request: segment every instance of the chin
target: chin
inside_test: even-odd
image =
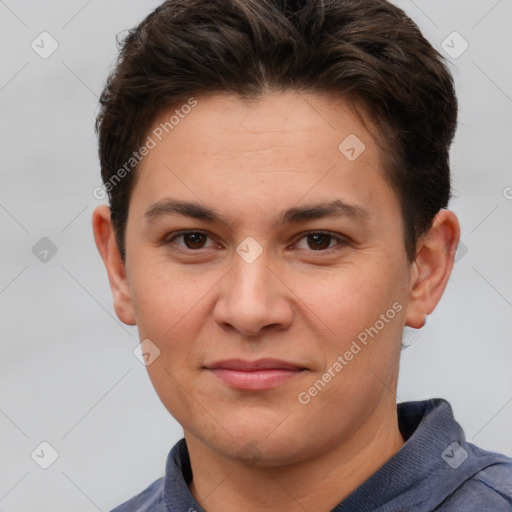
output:
[[[226,433],[220,438],[209,439],[203,436],[203,441],[213,450],[222,456],[244,464],[248,466],[261,467],[270,467],[283,466],[297,463],[314,456],[321,447],[312,445],[312,436],[307,434],[303,429],[293,432],[286,428],[279,429],[275,424],[256,427],[247,425],[243,428],[235,429],[232,423],[229,431],[232,435]]]

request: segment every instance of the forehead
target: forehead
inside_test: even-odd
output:
[[[163,112],[147,134],[154,146],[140,164],[134,194],[147,203],[156,203],[170,194],[203,201],[207,198],[228,209],[232,206],[236,210],[259,202],[267,209],[276,209],[284,199],[292,203],[311,198],[313,193],[321,200],[333,200],[332,194],[339,185],[349,197],[357,189],[361,192],[366,187],[366,193],[358,198],[371,202],[372,196],[389,193],[381,162],[381,152],[358,112],[347,101],[332,96],[288,91],[267,93],[250,102],[235,95],[221,94],[194,98],[195,105],[191,108],[183,106],[194,104],[189,101]]]
[[[222,141],[228,149],[234,149],[234,144],[242,142],[257,149],[258,142],[272,141],[278,135],[282,141],[289,134],[297,141],[296,147],[304,137],[308,137],[308,146],[332,144],[335,151],[338,147],[337,142],[347,135],[352,134],[357,135],[366,143],[373,145],[373,138],[366,129],[372,124],[366,110],[363,106],[334,95],[289,90],[280,92],[275,91],[264,93],[255,98],[242,98],[236,94],[220,93],[185,100],[162,112],[148,132],[158,146],[161,141],[180,144],[185,140],[189,144],[198,141],[207,149],[210,141],[215,144],[227,135],[232,135],[235,139]]]

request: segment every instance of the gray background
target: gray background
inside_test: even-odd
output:
[[[91,214],[98,202],[91,193],[100,181],[93,124],[97,110],[97,97],[116,55],[115,35],[138,23],[159,1],[111,0],[26,1],[0,0],[0,105],[1,176],[0,217],[2,233],[0,277],[1,337],[0,379],[0,511],[107,511],[135,494],[163,474],[167,452],[183,433],[155,395],[144,367],[132,354],[138,340],[136,328],[122,325],[114,315],[107,277],[92,237]],[[451,155],[456,197],[451,205],[462,223],[462,246],[446,293],[426,328],[408,333],[405,341],[411,345],[403,352],[398,401],[440,397],[448,399],[469,440],[485,448],[512,455],[512,344],[512,174],[512,114],[512,0],[396,1],[417,23],[436,48],[455,30],[470,44],[462,55],[451,59],[460,103],[460,123]],[[51,444],[60,455],[48,469],[42,469],[30,456],[43,440]],[[33,40],[42,47],[40,33],[47,30],[60,46],[45,60],[30,47]],[[57,247],[56,255],[39,253],[32,248],[45,236]],[[447,41],[453,53],[461,50],[463,42],[453,35]],[[51,48],[48,38],[43,50]]]

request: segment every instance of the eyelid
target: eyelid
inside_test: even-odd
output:
[[[188,234],[199,234],[204,235],[208,237],[213,241],[213,236],[207,232],[202,230],[196,229],[188,229],[184,230],[178,231],[165,236],[163,242],[165,245],[173,243],[175,239]],[[204,248],[193,250],[195,249],[190,249],[186,247],[178,246],[185,250],[193,252],[197,252]]]
[[[297,236],[296,241],[292,244],[295,245],[304,238],[310,235],[317,234],[326,235],[330,237],[338,242],[335,246],[324,249],[319,250],[309,249],[302,249],[311,253],[324,253],[329,252],[334,250],[338,250],[342,247],[349,245],[350,242],[348,238],[340,234],[328,231],[322,230],[309,230]]]

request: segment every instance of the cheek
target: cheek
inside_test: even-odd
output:
[[[325,372],[342,358],[343,369],[337,373],[325,391],[320,392],[313,408],[319,407],[318,411],[332,401],[346,403],[347,407],[338,419],[341,421],[345,414],[356,415],[363,402],[370,404],[379,397],[386,388],[392,388],[400,353],[400,343],[403,329],[405,309],[403,289],[400,283],[398,269],[379,264],[367,265],[368,266],[338,274],[337,279],[324,282],[323,293],[319,287],[313,288],[317,293],[312,298],[312,308],[329,328],[324,344],[317,347],[319,351],[324,351]]]
[[[207,304],[204,299],[209,287],[207,282],[199,283],[190,278],[185,278],[170,265],[146,264],[139,267],[132,284],[136,291],[132,298],[140,340],[148,339],[158,347],[158,356],[146,368],[154,388],[162,402],[173,416],[183,425],[187,425],[188,413],[196,407],[190,393],[195,376],[194,371],[193,351],[195,346],[194,341],[200,337],[200,331],[205,322],[198,317],[206,314],[204,308]]]
[[[216,272],[184,272],[181,268],[166,261],[154,261],[150,263],[142,262],[135,270],[132,285],[136,293],[131,295],[140,339],[150,339],[159,350],[158,358],[146,368],[157,392],[164,404],[179,415],[179,411],[188,410],[191,406],[187,392],[180,391],[181,386],[191,390],[198,369],[204,361],[200,357],[204,350],[203,340],[212,338],[200,334],[211,326],[212,293],[219,278]]]
[[[194,324],[190,323],[189,316],[194,314],[194,309],[211,286],[204,274],[200,277],[184,273],[179,267],[164,261],[140,257],[132,269],[133,278],[130,283],[132,303],[139,329],[144,336],[148,337],[152,335],[157,339],[166,339],[166,333],[170,334],[183,328],[185,322],[192,330]]]
[[[304,418],[301,428],[312,431],[319,428],[315,418],[323,417],[328,410],[330,421],[337,425],[336,432],[327,425],[321,428],[325,436],[348,435],[363,423],[383,397],[391,400],[398,368],[401,336],[405,309],[399,286],[395,285],[398,281],[389,277],[378,279],[368,266],[366,272],[360,274],[359,278],[353,278],[354,274],[325,284],[323,294],[316,288],[316,295],[310,297],[312,304],[316,303],[316,313],[330,329],[324,343],[317,343],[317,354],[324,353],[325,368],[316,374],[300,390],[302,398],[308,400],[307,405],[300,405]],[[327,381],[325,387],[320,380]]]
[[[322,275],[306,276],[302,274],[297,274],[294,279],[293,290],[304,303],[310,311],[309,315],[317,318],[319,322],[325,326],[326,335],[345,342],[355,338],[361,331],[374,325],[381,315],[391,308],[395,302],[403,302],[402,288],[393,269],[377,263],[368,261],[366,265],[348,265],[335,271],[329,270]],[[397,311],[390,311],[393,321],[397,315]]]

